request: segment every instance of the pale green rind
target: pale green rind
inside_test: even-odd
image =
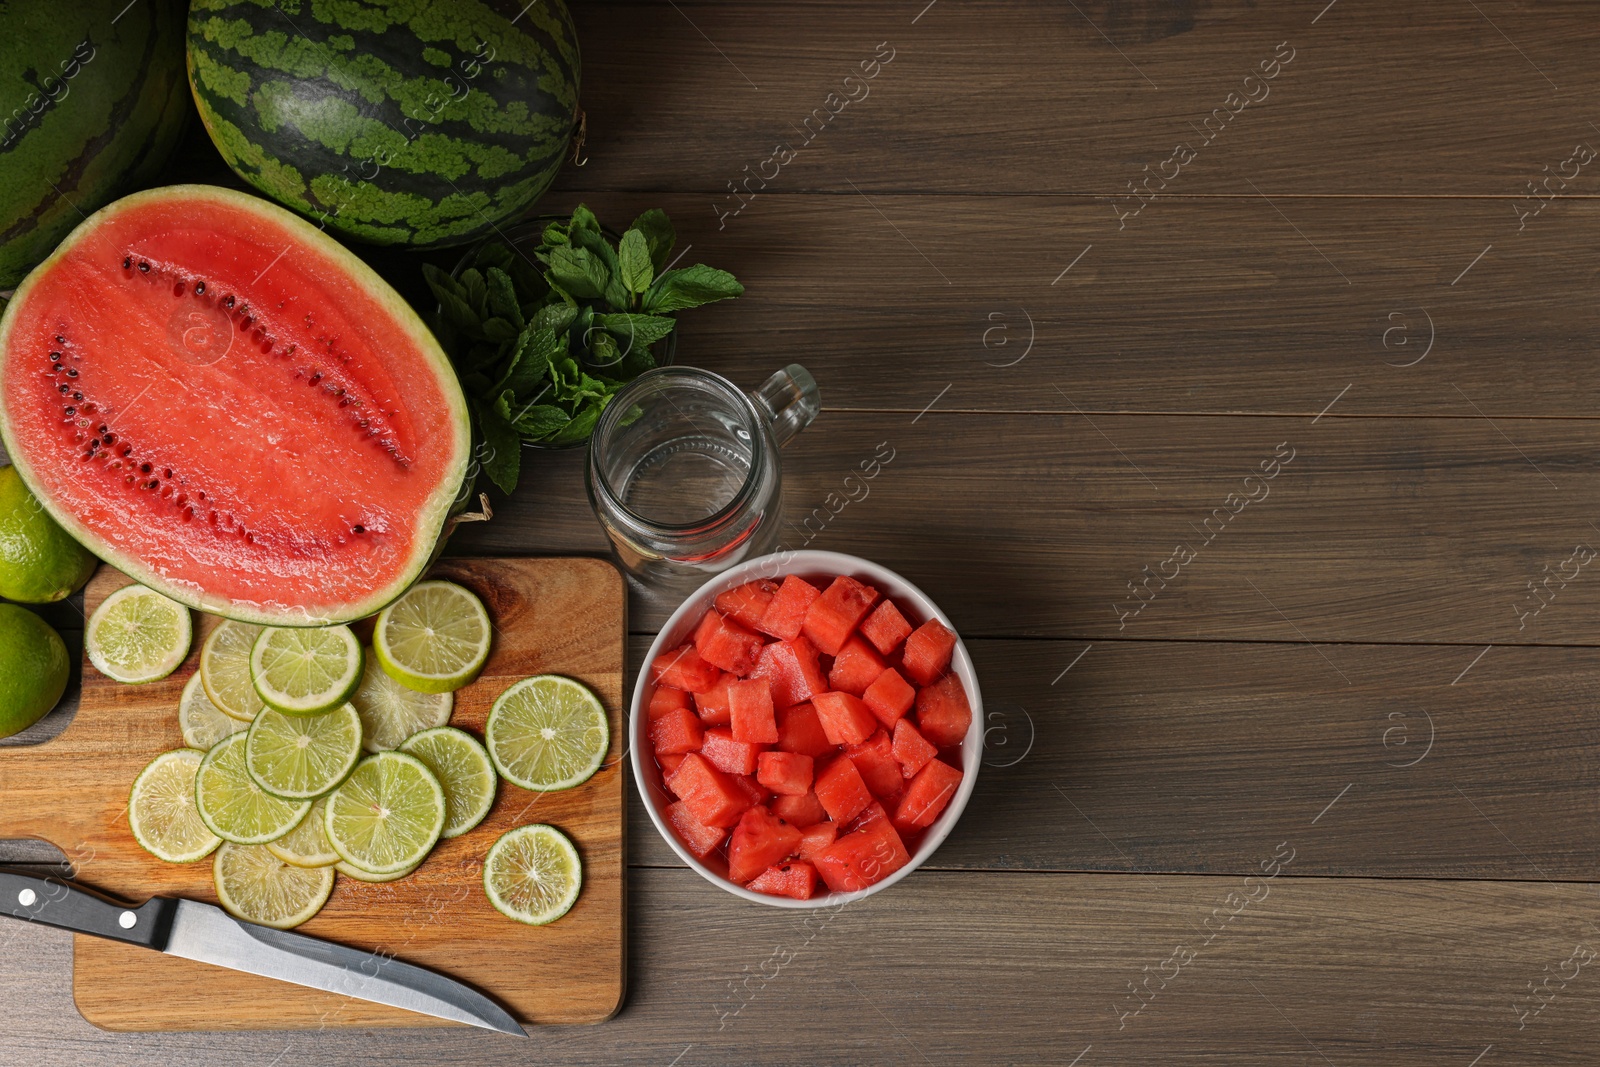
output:
[[[413,547],[398,576],[367,596],[319,615],[289,605],[267,606],[237,602],[168,580],[135,556],[117,548],[45,495],[5,411],[0,405],[0,438],[23,480],[55,520],[91,552],[139,582],[189,607],[245,622],[278,626],[323,626],[353,621],[376,613],[410,587],[426,569],[444,535],[449,513],[467,473],[472,442],[466,401],[448,358],[410,305],[357,256],[295,214],[264,199],[249,194],[207,185],[174,185],[131,194],[101,209],[73,230],[59,247],[24,279],[0,319],[0,396],[4,396],[12,329],[34,288],[48,278],[53,267],[102,223],[144,205],[169,200],[207,202],[250,213],[285,230],[288,238],[301,240],[312,253],[320,253],[346,272],[389,314],[394,325],[411,340],[435,375],[453,430],[453,461],[419,515]]]

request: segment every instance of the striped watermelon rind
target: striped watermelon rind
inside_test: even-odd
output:
[[[546,191],[564,159],[575,122],[580,61],[572,19],[561,0],[456,0],[410,4],[306,3],[301,0],[195,0],[190,9],[187,56],[190,82],[203,122],[225,160],[241,177],[275,200],[346,236],[376,244],[436,247],[469,242],[523,213]]]
[[[183,67],[184,5],[176,0],[84,0],[65,6],[57,0],[9,0],[0,12],[0,97],[12,110],[0,115],[0,289],[10,289],[85,217],[122,193],[154,178],[178,143],[189,111]]]

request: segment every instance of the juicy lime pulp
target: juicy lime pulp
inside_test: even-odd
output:
[[[452,727],[439,727],[416,734],[404,743],[400,750],[421,759],[439,781],[446,797],[446,821],[440,837],[449,838],[460,836],[478,825],[486,817],[493,805],[498,779],[490,758],[481,744],[468,733]]]
[[[439,781],[419,758],[400,752],[385,752],[365,758],[338,789],[329,796],[326,811],[326,831],[333,848],[346,862],[374,874],[392,874],[419,863],[437,843],[445,822],[446,800]]]
[[[495,841],[486,858],[483,877],[486,895],[493,906],[507,916],[530,925],[542,925],[558,919],[569,911],[579,894],[582,883],[582,864],[576,848],[565,834],[550,825],[535,824],[512,829]]]
[[[225,714],[245,722],[251,722],[264,705],[252,682],[250,663],[253,646],[263,627],[233,620],[223,620],[203,642],[199,671],[206,693],[214,705]]]
[[[248,770],[258,784],[272,794],[291,799],[310,799],[322,796],[342,782],[361,756],[362,726],[353,706],[347,704],[322,715],[287,715],[270,708],[264,709],[250,726],[246,752]]]
[[[493,704],[485,729],[488,750],[500,775],[520,786],[535,791],[552,791],[571,788],[588,780],[603,764],[609,745],[610,730],[606,710],[594,692],[573,679],[553,675],[541,675],[522,680],[504,692]]]
[[[310,800],[292,800],[276,797],[262,789],[249,773],[247,761],[248,731],[231,735],[218,743],[203,760],[196,779],[196,800],[201,819],[217,836],[237,844],[263,844],[285,835],[301,821],[312,806]]]
[[[196,805],[196,778],[206,753],[186,748],[162,753],[143,769],[133,782],[128,808],[129,827],[136,841],[157,858],[174,863],[188,863],[202,859],[218,847],[222,840],[202,821]]]
[[[348,700],[361,680],[364,657],[361,646],[349,628],[343,625],[313,629],[269,627],[263,629],[253,645],[250,660],[251,677],[258,694],[267,705],[289,714],[319,714],[337,708]]]
[[[455,691],[470,682],[480,671],[489,656],[492,633],[490,618],[480,599],[467,589],[450,582],[434,580],[419,583],[378,615],[374,631],[373,650],[383,669],[402,684],[419,692],[437,693]]]
[[[215,886],[220,904],[231,914],[243,920],[278,929],[288,929],[302,924],[320,911],[331,893],[336,879],[333,867],[307,868],[287,864],[263,846],[225,843],[218,851],[213,868]]]
[[[225,714],[217,708],[207,695],[198,672],[189,678],[180,697],[179,712],[179,725],[186,744],[190,747],[205,752],[230,735],[248,729],[248,724]]]
[[[170,674],[187,656],[192,640],[192,619],[186,607],[146,587],[131,584],[109,595],[89,618],[85,636],[86,652],[97,670],[116,681],[136,684],[158,680]]]
[[[325,808],[326,802],[325,798],[315,802],[311,810],[298,826],[282,837],[264,846],[282,861],[295,866],[306,867],[322,867],[334,865],[340,859],[328,841],[325,830]]]
[[[452,693],[428,694],[414,691],[395,680],[375,662],[376,656],[368,656],[361,683],[350,699],[361,718],[364,732],[363,743],[366,750],[373,753],[395,749],[415,733],[448,724],[454,705]]]

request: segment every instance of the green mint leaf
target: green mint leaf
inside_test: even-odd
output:
[[[575,238],[579,232],[586,231],[596,234],[601,233],[601,228],[595,215],[585,204],[579,204],[573,213],[568,228],[568,233]]]
[[[571,421],[568,415],[559,407],[547,404],[537,404],[525,407],[518,412],[515,424],[517,430],[525,438],[532,440],[544,440],[559,431]]]
[[[487,285],[481,272],[474,268],[469,268],[461,272],[459,280],[464,291],[465,298],[480,320],[490,317],[487,308]]]
[[[585,440],[590,436],[610,397],[604,397],[588,404],[561,430],[552,439],[552,443],[563,444]]]
[[[473,259],[473,267],[486,272],[490,267],[508,271],[515,257],[513,252],[503,241],[492,241],[480,246]]]
[[[602,330],[594,330],[588,336],[590,358],[588,362],[591,367],[602,369],[613,367],[622,360],[623,354],[616,341],[610,334]]]
[[[549,329],[559,333],[570,327],[577,316],[577,308],[565,303],[554,303],[540,308],[529,320],[529,325],[537,329]]]
[[[479,427],[479,439],[475,453],[475,457],[481,469],[500,490],[508,494],[514,491],[519,480],[521,442],[518,432],[502,409],[509,394],[503,394],[496,403],[487,403],[476,398],[471,402]]]
[[[488,340],[498,343],[508,342],[516,339],[519,329],[506,319],[495,316],[485,320],[482,325],[482,333]]]
[[[670,334],[675,326],[675,319],[665,316],[630,313],[603,313],[596,316],[596,320],[603,328],[616,337],[625,352],[630,352],[639,347],[648,347]]]
[[[654,277],[655,271],[647,241],[642,232],[636,229],[629,229],[622,237],[618,250],[622,283],[631,294],[642,294],[647,290]]]
[[[441,319],[451,327],[470,336],[480,336],[480,320],[468,302],[464,288],[448,274],[432,264],[424,264],[422,268],[425,280],[440,304]]]
[[[690,267],[669,271],[659,276],[644,295],[642,303],[643,310],[648,313],[661,314],[703,305],[712,302],[741,295],[745,289],[729,273],[700,263]]]
[[[638,216],[631,225],[629,229],[639,231],[645,239],[649,250],[654,271],[660,274],[667,261],[667,257],[675,243],[676,237],[674,229],[667,216],[661,209],[650,209]]]
[[[571,297],[582,299],[595,299],[601,297],[610,279],[610,273],[602,261],[589,250],[570,246],[558,246],[549,253],[549,269],[545,274],[552,285]]]
[[[550,367],[554,359],[566,354],[566,333],[559,334],[547,328],[543,329],[530,325],[520,336],[515,355],[515,362],[505,381],[505,386],[521,397],[526,397],[535,391],[537,386],[548,378]]]
[[[506,271],[497,267],[489,267],[486,272],[487,296],[488,308],[491,314],[509,322],[519,331],[525,323],[511,277]]]
[[[541,242],[544,247],[551,247],[568,244],[569,240],[566,224],[561,222],[553,222],[546,225],[541,235]]]

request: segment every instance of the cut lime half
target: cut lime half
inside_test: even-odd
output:
[[[312,629],[266,627],[258,636],[251,651],[250,668],[254,687],[265,704],[287,714],[313,715],[333,710],[347,701],[361,680],[364,657],[361,646],[349,628],[343,625]]]
[[[420,758],[439,780],[446,797],[446,818],[441,838],[453,838],[465,833],[477,826],[487,816],[494,802],[498,778],[487,753],[481,744],[468,733],[452,727],[439,727],[416,734],[403,744],[399,750]]]
[[[489,656],[492,632],[490,618],[480,599],[467,589],[450,582],[436,580],[420,582],[378,615],[374,631],[373,650],[384,670],[407,687],[420,692],[434,693],[451,692],[464,686],[477,676]]]
[[[205,752],[187,748],[161,753],[135,779],[130,796],[128,815],[130,828],[137,842],[154,856],[171,863],[188,863],[202,859],[218,847],[222,840],[202,821],[196,806],[196,778],[205,756]]]
[[[434,774],[416,757],[398,752],[385,752],[363,759],[342,785],[329,796],[326,809],[326,831],[331,844],[343,860],[373,874],[394,874],[422,861],[438,841],[444,825],[446,806],[443,789]]]
[[[307,868],[287,864],[263,846],[248,846],[226,843],[218,851],[213,868],[215,887],[222,907],[238,919],[278,929],[288,929],[302,924],[319,912],[331,894],[336,878],[333,867]]]
[[[325,799],[315,802],[311,810],[298,826],[282,837],[264,846],[281,860],[294,866],[305,867],[322,867],[334,865],[340,858],[327,839],[325,831]]]
[[[505,916],[530,925],[543,925],[558,919],[569,911],[579,895],[582,883],[582,866],[578,852],[569,838],[556,828],[543,824],[534,824],[513,829],[502,835],[490,849],[484,864],[484,887],[490,903]]]
[[[192,618],[186,607],[146,587],[130,585],[116,591],[106,598],[89,618],[85,635],[85,647],[90,660],[97,670],[116,681],[135,684],[154,681],[167,676],[184,661],[192,641]]]
[[[542,674],[516,683],[494,702],[485,729],[488,750],[496,768],[509,781],[529,790],[552,791],[571,788],[588,780],[605,761],[610,736],[607,712],[597,696],[582,683],[560,676]]]
[[[313,799],[329,792],[342,782],[361,756],[362,726],[354,708],[347,703],[328,713],[317,715],[286,715],[271,708],[264,709],[250,726],[246,752],[249,773],[262,788],[274,795],[291,799]]]
[[[200,676],[197,672],[186,682],[179,704],[179,726],[186,744],[190,747],[205,752],[226,737],[246,729],[248,724],[224,714],[211,701],[202,685]]]
[[[262,789],[249,773],[247,762],[248,731],[234,734],[220,742],[205,756],[196,778],[196,795],[199,812],[206,825],[222,839],[239,844],[263,844],[283,836],[298,825],[313,805],[309,800],[290,800],[274,796]]]
[[[363,747],[373,753],[395,749],[415,733],[448,724],[454,705],[452,693],[427,694],[409,689],[394,679],[375,662],[376,656],[368,656],[361,684],[351,698],[363,724]]]
[[[366,871],[343,860],[339,860],[333,865],[335,870],[340,874],[362,882],[373,883],[388,883],[402,880],[410,876],[422,865],[419,863],[390,874],[376,874]]]
[[[225,714],[248,723],[253,720],[264,705],[253,684],[250,671],[251,654],[255,641],[264,627],[232,620],[223,620],[203,642],[198,674],[212,703]]]

